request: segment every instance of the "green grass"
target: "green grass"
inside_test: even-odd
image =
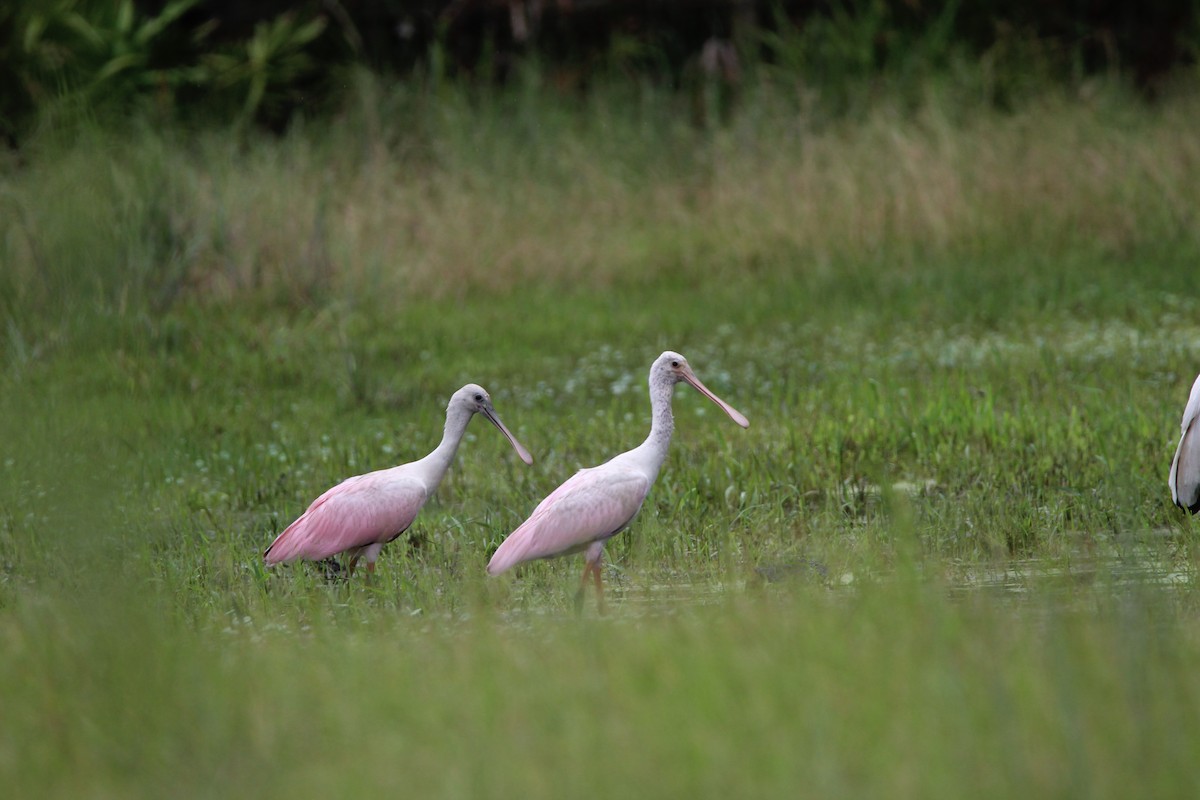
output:
[[[935,97],[911,115],[883,106],[853,124],[810,126],[770,92],[749,97],[729,128],[691,130],[648,105],[477,102],[449,93],[403,127],[414,101],[367,86],[362,109],[274,140],[226,140],[217,132],[102,132],[38,149],[0,175],[0,332],[0,777],[15,796],[310,796],[393,790],[416,796],[771,795],[946,797],[1193,795],[1200,728],[1193,667],[1199,653],[1194,525],[1170,505],[1165,478],[1189,385],[1200,363],[1200,311],[1188,278],[1200,261],[1195,97],[1182,93],[1150,109],[1114,93],[1036,101],[1010,114],[956,109]],[[647,425],[646,370],[666,347],[684,352],[703,381],[751,418],[744,432],[686,387],[677,392],[673,451],[639,519],[607,548],[612,616],[572,613],[578,560],[540,563],[497,581],[482,571],[491,550],[563,478],[642,441]],[[318,493],[346,476],[423,456],[437,441],[448,396],[467,380],[483,384],[536,463],[526,468],[492,429],[475,421],[448,478],[407,537],[386,548],[374,581],[329,585],[303,566],[265,573],[258,553]]]

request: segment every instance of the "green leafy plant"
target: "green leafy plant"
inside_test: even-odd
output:
[[[249,38],[217,41],[218,19],[201,16],[201,22],[190,21],[188,14],[202,9],[201,0],[171,0],[156,14],[149,14],[132,0],[101,2],[94,0],[58,0],[52,3],[19,3],[0,7],[0,134],[16,139],[23,122],[39,111],[58,117],[71,113],[87,116],[112,110],[123,112],[143,106],[167,114],[177,108],[181,98],[200,99],[204,108],[220,107],[223,99],[231,98],[242,121],[279,123],[302,98],[318,69],[318,61],[307,51],[326,29],[325,17],[307,17],[291,12],[257,24]]]
[[[211,21],[188,29],[180,23],[183,15],[198,5],[199,0],[173,0],[154,16],[139,11],[132,0],[110,3],[62,0],[52,5],[23,4],[8,12],[10,29],[4,54],[15,90],[4,102],[9,128],[16,127],[12,116],[35,108],[79,106],[91,112],[108,106],[125,109],[149,98],[155,103],[170,105],[181,86],[204,83],[207,77],[196,56],[215,26]]]
[[[197,4],[199,0],[175,0],[167,4],[159,15],[147,18],[136,11],[132,0],[123,0],[114,6],[102,5],[86,14],[74,9],[63,15],[62,24],[75,36],[77,69],[81,74],[84,91],[105,93],[113,97],[127,97],[189,82],[203,82],[204,72],[188,62],[189,57],[213,29],[211,22],[180,35],[172,29],[181,16]],[[182,52],[176,50],[172,56],[164,57],[161,52],[166,44],[176,44],[181,37],[188,45]]]
[[[258,22],[251,38],[227,51],[209,54],[203,62],[212,75],[215,87],[239,96],[242,121],[252,120],[261,115],[276,119],[286,107],[300,97],[300,84],[314,77],[319,65],[307,49],[325,30],[327,23],[323,16],[305,20],[288,12],[268,22]]]

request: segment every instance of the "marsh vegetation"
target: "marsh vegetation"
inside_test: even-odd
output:
[[[642,83],[599,87],[584,100],[555,95],[531,72],[526,83],[483,94],[456,85],[416,88],[360,75],[340,113],[272,135],[247,129],[88,125],[34,140],[0,171],[0,777],[13,796],[311,796],[390,791],[416,796],[673,796],[1110,797],[1194,795],[1200,734],[1195,526],[1170,505],[1165,481],[1183,402],[1200,363],[1200,310],[1193,284],[1200,253],[1200,99],[1184,84],[1150,105],[1116,81],[1030,91],[1004,110],[940,79],[900,103],[881,96],[844,115],[814,113],[774,79],[746,91],[728,124],[693,125],[668,93]],[[564,477],[641,441],[647,427],[646,368],[664,348],[683,351],[707,384],[751,418],[742,432],[686,388],[677,392],[673,450],[637,522],[608,546],[611,615],[575,617],[570,603],[580,564],[544,561],[500,581],[483,574],[491,550]],[[264,572],[260,550],[322,490],[349,475],[415,459],[437,443],[448,395],[468,380],[481,383],[536,463],[527,469],[500,438],[471,428],[450,474],[408,535],[386,548],[373,581],[331,582],[304,566]]]

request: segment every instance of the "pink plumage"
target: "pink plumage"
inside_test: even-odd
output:
[[[384,544],[393,540],[410,527],[423,505],[440,483],[452,461],[470,418],[480,412],[500,430],[528,465],[533,459],[497,417],[486,391],[474,384],[468,384],[455,393],[448,404],[443,438],[437,448],[424,458],[414,462],[349,478],[328,490],[315,500],[304,513],[281,533],[264,552],[264,562],[269,567],[299,559],[322,560],[341,553],[348,554],[351,574],[360,557],[365,557],[371,572]]]
[[[343,552],[389,542],[407,530],[414,520],[428,496],[424,485],[402,474],[396,476],[392,470],[382,470],[347,479],[324,493],[268,547],[264,555],[267,565],[290,562],[297,559],[322,560]]]
[[[644,474],[636,471],[601,468],[580,470],[543,500],[524,523],[509,535],[497,550],[488,565],[488,574],[499,574],[520,563],[533,560],[579,552],[595,541],[606,540],[626,527],[638,513],[653,481]]]
[[[488,574],[496,575],[524,562],[585,551],[585,566],[576,603],[580,603],[589,573],[593,576],[601,611],[603,607],[601,564],[604,543],[627,526],[639,511],[665,460],[673,430],[671,403],[675,383],[686,381],[719,406],[740,426],[749,427],[746,418],[706,388],[694,374],[683,356],[667,350],[651,366],[649,383],[652,411],[651,433],[641,445],[593,468],[581,470],[561,485],[538,505],[527,520],[508,536],[493,555],[487,567]]]

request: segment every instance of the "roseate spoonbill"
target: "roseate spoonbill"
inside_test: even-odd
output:
[[[642,444],[596,467],[580,470],[544,499],[524,522],[504,540],[492,557],[487,568],[489,574],[496,575],[526,561],[584,552],[585,566],[575,604],[580,607],[589,574],[593,577],[600,612],[604,610],[601,563],[605,542],[629,525],[640,509],[666,457],[674,425],[671,404],[675,384],[684,380],[715,403],[739,425],[744,428],[750,425],[743,415],[706,388],[694,374],[685,357],[667,350],[652,363],[649,375],[652,422],[650,433]]]
[[[319,561],[341,553],[348,554],[350,575],[361,557],[366,559],[368,572],[372,573],[383,545],[395,539],[410,527],[421,508],[443,479],[472,415],[480,412],[504,434],[525,464],[532,464],[531,456],[499,419],[487,392],[477,384],[467,384],[454,393],[447,406],[445,427],[441,442],[429,455],[417,461],[349,478],[328,490],[315,500],[302,515],[284,530],[263,553],[266,567],[299,559]]]
[[[1200,377],[1197,378],[1192,387],[1188,401],[1183,414],[1181,425],[1181,437],[1174,456],[1169,476],[1169,485],[1174,503],[1193,514],[1200,512],[1200,433],[1196,431],[1200,409]]]

